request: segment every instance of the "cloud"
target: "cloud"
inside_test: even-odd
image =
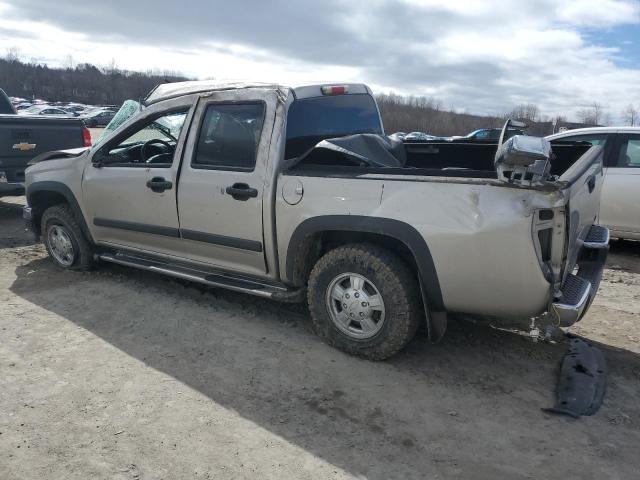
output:
[[[604,27],[622,24],[633,23],[640,21],[640,3],[636,1],[592,0],[571,0],[560,4],[557,10],[558,20],[564,21],[576,25],[580,25]]]
[[[18,44],[25,54],[54,62],[70,53],[79,61],[107,64],[113,57],[121,68],[177,70],[196,76],[296,82],[325,79],[367,82],[379,90],[438,97],[444,104],[479,113],[499,113],[520,102],[537,103],[546,114],[570,114],[596,100],[608,105],[615,115],[632,98],[640,98],[640,66],[625,69],[614,63],[618,49],[589,43],[583,31],[640,23],[640,3],[621,0],[532,0],[517,3],[507,0],[406,0],[402,1],[360,0],[235,1],[155,0],[93,2],[85,0],[54,2],[47,0],[21,0],[20,6],[0,2],[3,28],[13,30],[15,34],[0,32],[0,48]],[[18,38],[20,32],[32,38]]]

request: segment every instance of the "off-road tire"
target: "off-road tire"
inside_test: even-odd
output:
[[[42,240],[46,248],[49,255],[58,266],[71,270],[83,271],[92,269],[95,263],[93,259],[93,249],[92,245],[83,232],[78,221],[69,206],[65,204],[58,204],[46,209],[41,218],[41,224]],[[65,231],[69,233],[75,254],[74,260],[72,266],[64,266],[57,261],[52,253],[48,238],[49,240],[48,230],[55,225],[59,225],[65,228]]]
[[[350,354],[372,360],[383,360],[392,356],[404,348],[414,337],[422,319],[421,305],[417,280],[408,267],[399,257],[385,249],[375,245],[363,244],[349,244],[330,251],[320,258],[312,270],[308,282],[308,303],[315,331],[328,344]],[[355,339],[340,331],[333,322],[326,303],[327,290],[335,277],[347,272],[356,273],[367,278],[376,286],[383,298],[385,309],[385,320],[381,329],[374,337],[366,339]]]

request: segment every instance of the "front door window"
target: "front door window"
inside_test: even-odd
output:
[[[147,123],[132,133],[128,137],[109,149],[104,156],[104,166],[145,167],[152,166],[156,168],[169,168],[172,164],[175,150],[187,116],[187,111],[178,111],[166,114]]]

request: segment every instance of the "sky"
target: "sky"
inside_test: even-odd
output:
[[[480,114],[500,114],[520,103],[534,103],[548,116],[563,115],[574,120],[577,112],[595,102],[603,104],[616,124],[622,121],[621,110],[631,103],[640,111],[640,0],[313,0],[134,0],[63,0],[0,0],[0,55],[17,46],[22,60],[65,66],[70,55],[75,63],[89,62],[104,67],[114,62],[120,69],[175,71],[191,77],[296,84],[315,81],[344,81],[368,83],[376,92],[435,97],[446,108]]]

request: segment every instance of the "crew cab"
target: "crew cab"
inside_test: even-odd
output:
[[[32,159],[42,153],[57,150],[91,146],[91,136],[89,131],[79,119],[52,116],[17,115],[2,90],[0,90],[0,106],[7,105],[12,108],[0,109],[0,123],[0,196],[15,196],[24,194],[25,169]]]
[[[205,284],[283,301],[307,301],[316,332],[330,344],[349,353],[372,359],[384,359],[403,349],[423,323],[432,342],[444,336],[448,315],[463,313],[480,318],[505,318],[529,325],[531,320],[568,326],[581,319],[596,294],[608,248],[608,229],[594,226],[603,176],[602,149],[582,142],[561,142],[552,145],[537,137],[515,136],[492,144],[448,141],[411,143],[385,136],[378,108],[369,88],[362,84],[286,86],[276,85],[189,82],[160,85],[140,104],[124,103],[130,119],[121,114],[93,148],[41,155],[27,171],[27,202],[23,215],[57,264],[67,269],[87,269],[102,261],[143,269]]]
[[[546,138],[553,141],[564,140],[588,142],[593,145],[601,145],[604,150],[604,179],[600,207],[598,214],[598,223],[609,228],[613,237],[624,239],[640,240],[640,168],[640,127],[591,127],[573,130],[568,130]]]

